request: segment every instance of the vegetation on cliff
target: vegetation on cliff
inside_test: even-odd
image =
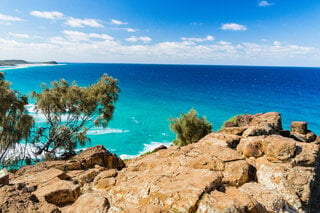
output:
[[[106,127],[112,117],[114,109],[114,104],[118,97],[119,89],[117,85],[117,80],[104,74],[97,83],[86,87],[80,87],[74,82],[70,85],[66,80],[55,81],[51,83],[51,87],[43,86],[42,93],[33,92],[32,95],[36,100],[35,106],[37,111],[43,113],[47,121],[47,127],[40,127],[35,138],[34,143],[38,148],[37,154],[41,154],[43,151],[55,155],[58,148],[71,152],[73,151],[77,144],[84,145],[88,139],[86,135],[87,130],[94,126],[99,126]],[[43,143],[39,143],[39,141],[44,141]]]
[[[177,135],[176,140],[174,140],[174,144],[178,146],[184,146],[198,141],[203,137],[208,134],[212,131],[212,124],[207,121],[206,117],[198,117],[197,112],[195,109],[191,109],[188,113],[184,114],[182,113],[180,118],[173,118],[169,120],[171,121],[170,126],[171,130],[175,132]]]
[[[10,166],[17,162],[22,163],[25,159],[29,163],[31,156],[26,156],[27,145],[31,143],[37,150],[33,157],[44,153],[51,157],[55,158],[58,150],[64,153],[73,153],[74,148],[79,144],[84,145],[88,139],[86,135],[87,130],[94,126],[106,127],[112,117],[114,109],[114,105],[117,100],[119,91],[117,84],[117,80],[105,74],[96,83],[86,87],[80,87],[74,81],[71,85],[66,80],[61,80],[52,82],[50,87],[43,85],[43,89],[41,93],[33,92],[32,97],[36,99],[35,106],[36,111],[43,114],[46,120],[45,125],[35,126],[33,117],[28,114],[25,107],[28,103],[28,98],[10,89],[10,83],[4,80],[4,75],[0,72],[0,167]],[[14,149],[19,149],[18,153]],[[22,141],[24,145],[20,145]]]
[[[25,107],[27,105],[28,101],[26,96],[23,96],[18,93],[10,88],[10,83],[4,80],[4,74],[0,72],[0,136],[0,162],[6,164],[10,163],[8,159],[8,151],[14,149],[16,143],[23,139],[27,140],[30,133],[30,129],[34,121],[32,117],[26,114]],[[10,158],[11,163],[16,159]],[[26,156],[20,156],[22,159]]]

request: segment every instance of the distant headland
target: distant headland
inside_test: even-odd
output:
[[[30,62],[23,60],[18,60],[15,59],[11,60],[0,60],[0,66],[10,66],[25,65],[25,64],[27,65],[46,64],[59,64],[55,61],[41,62]]]

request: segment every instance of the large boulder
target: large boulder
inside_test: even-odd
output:
[[[54,204],[58,206],[74,202],[80,195],[80,186],[75,184],[72,182],[58,179],[54,179],[41,187],[38,187],[38,188],[34,193],[40,201],[44,199],[46,202]]]
[[[116,154],[111,153],[101,145],[96,146],[88,148],[82,152],[78,155],[74,156],[70,161],[82,162],[81,163],[82,167],[85,168],[90,168],[94,166],[95,165],[99,165],[109,169],[121,169],[125,166],[123,161],[115,155]]]
[[[107,213],[109,206],[110,208],[109,203],[106,197],[99,193],[88,193],[81,195],[72,205],[72,206],[68,208],[67,213]]]
[[[254,116],[250,123],[248,124],[248,128],[243,132],[242,136],[244,137],[253,136],[266,135],[279,134],[282,129],[282,123],[280,114],[276,112],[271,112],[267,113]]]
[[[268,189],[268,188],[260,184],[256,183],[247,183],[238,188],[243,193],[247,194],[259,203],[260,203],[263,209],[266,209],[267,212],[282,212],[286,209],[287,205],[287,203],[277,191]]]
[[[208,194],[206,193],[200,201],[196,212],[199,213],[209,213],[213,212],[226,213],[245,213],[246,211],[246,206],[245,206],[239,201],[237,199],[230,196],[224,193],[223,193],[216,190]]]
[[[276,162],[282,162],[290,159],[295,156],[296,148],[296,143],[293,139],[280,136],[281,135],[271,135],[273,136],[269,136],[265,139],[265,143],[263,144],[264,150],[266,157],[269,161]]]
[[[305,207],[307,203],[310,198],[310,184],[313,178],[314,174],[312,168],[304,167],[293,167],[292,164],[288,163],[285,164],[273,163],[265,159],[259,159],[257,162],[257,170],[256,174],[258,183],[259,183],[269,189],[278,192],[289,205],[290,206],[297,211],[301,211]]]

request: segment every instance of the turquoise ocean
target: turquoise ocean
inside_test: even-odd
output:
[[[169,129],[169,118],[178,117],[180,113],[189,111],[193,106],[201,116],[206,116],[209,121],[213,123],[214,130],[218,130],[222,125],[224,121],[235,115],[248,113],[253,114],[262,112],[275,111],[280,112],[282,116],[284,129],[289,129],[291,121],[307,121],[309,129],[320,135],[320,68],[276,67],[230,66],[176,65],[115,64],[65,63],[63,65],[47,66],[36,66],[20,68],[2,67],[0,71],[4,72],[6,80],[12,82],[12,88],[24,94],[30,94],[31,90],[41,91],[40,83],[46,83],[63,78],[69,81],[76,80],[79,85],[85,86],[96,82],[102,74],[106,73],[118,79],[121,90],[114,115],[107,129],[97,128],[89,131],[91,142],[85,146],[92,146],[101,144],[111,151],[123,157],[131,157],[153,149],[161,144],[169,145],[176,136]],[[30,100],[28,107],[29,113],[34,114],[33,106],[34,100]],[[34,116],[38,122],[44,121],[40,114]]]

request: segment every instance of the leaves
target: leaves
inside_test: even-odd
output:
[[[10,89],[10,83],[4,80],[4,74],[0,73],[0,128],[0,161],[3,166],[5,162],[11,162],[8,159],[7,153],[9,149],[14,149],[16,144],[20,142],[23,139],[27,139],[30,134],[30,130],[34,123],[34,119],[26,113],[25,107],[28,103],[28,100],[26,96],[22,96],[18,93]],[[25,156],[19,156],[22,160]]]
[[[71,152],[75,148],[77,144],[84,145],[88,140],[86,135],[87,129],[83,127],[101,126],[106,127],[108,123],[111,119],[114,111],[114,105],[118,98],[119,89],[117,85],[117,80],[105,74],[96,83],[86,87],[80,87],[74,82],[70,85],[66,80],[62,79],[58,81],[51,82],[51,87],[42,84],[42,93],[33,92],[32,95],[36,100],[35,106],[37,111],[43,113],[46,118],[48,127],[45,134],[49,135],[40,150],[48,152],[55,153],[57,148],[61,148]],[[38,142],[41,141],[41,137],[38,137]],[[40,131],[43,136],[45,131]]]
[[[174,118],[169,120],[171,121],[170,126],[171,130],[177,133],[177,137],[175,141],[174,142],[175,145],[182,146],[197,142],[203,137],[208,134],[212,131],[212,124],[208,122],[206,118],[204,117],[201,118],[197,117],[197,113],[196,110],[192,109],[186,114],[182,113],[180,118]]]

